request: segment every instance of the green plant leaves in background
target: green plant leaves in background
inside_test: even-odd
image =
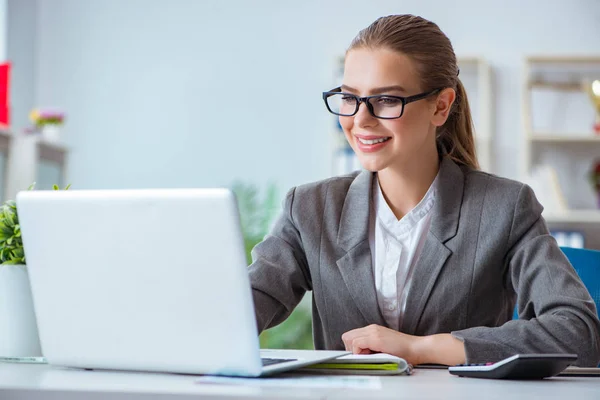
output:
[[[259,337],[261,348],[278,349],[314,349],[312,334],[312,315],[310,309],[301,305],[296,308],[284,322],[274,327],[263,332]]]
[[[262,199],[259,193],[259,189],[254,185],[237,182],[232,185],[232,189],[235,194],[237,199],[245,245],[247,262],[251,264],[251,251],[255,245],[261,242],[270,229],[270,225],[279,211],[278,194],[276,185],[272,184],[268,185],[266,193]]]
[[[264,196],[260,196],[259,190],[255,185],[237,182],[232,185],[232,189],[237,199],[245,246],[247,262],[251,264],[252,260],[251,251],[257,244],[261,242],[270,230],[272,222],[281,211],[278,196],[277,186],[273,184],[268,185]],[[283,323],[264,332],[260,335],[260,342],[261,348],[282,349],[310,349],[314,348],[312,337],[312,317],[310,309],[300,304]]]

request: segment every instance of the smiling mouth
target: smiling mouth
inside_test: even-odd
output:
[[[368,145],[372,145],[382,143],[387,141],[391,139],[391,137],[385,137],[374,139],[365,139],[358,137],[357,136],[358,141],[363,144]]]

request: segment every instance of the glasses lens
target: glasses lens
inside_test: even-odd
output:
[[[341,93],[337,93],[327,97],[327,103],[331,111],[335,114],[345,116],[349,116],[354,114],[356,110],[357,102],[356,97],[349,95]]]
[[[384,96],[380,96],[369,99],[369,101],[372,106],[375,116],[383,118],[397,118],[402,115],[403,107],[403,102],[399,98]]]

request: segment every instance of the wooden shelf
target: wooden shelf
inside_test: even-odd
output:
[[[527,82],[530,89],[536,88],[549,89],[553,90],[562,91],[583,92],[583,87],[581,82],[564,82],[552,81],[535,80]]]
[[[530,63],[541,63],[554,64],[587,63],[600,63],[600,56],[593,56],[575,55],[573,56],[531,56],[526,58],[526,61]]]
[[[529,134],[529,139],[534,142],[559,143],[596,143],[600,144],[600,135],[595,135],[592,133],[587,134],[579,133],[543,133],[533,133]]]
[[[563,212],[543,213],[544,220],[549,223],[566,223],[589,224],[600,224],[600,210],[571,210]]]
[[[597,232],[600,227],[600,209],[595,209],[592,202],[588,205],[589,209],[567,209],[560,211],[559,204],[578,204],[582,196],[590,196],[588,179],[579,168],[589,168],[587,158],[600,154],[600,135],[583,125],[580,130],[573,124],[566,123],[560,127],[552,128],[552,118],[563,118],[567,123],[583,116],[583,97],[587,97],[585,84],[589,80],[597,79],[600,69],[600,54],[580,55],[565,54],[561,55],[535,55],[526,58],[523,67],[523,83],[521,95],[521,121],[523,125],[523,145],[520,176],[539,186],[540,198],[549,205],[542,215],[551,230],[572,230],[583,234],[586,246],[599,246]],[[535,107],[558,97],[570,103],[562,116],[553,115],[557,110]],[[534,126],[533,110],[536,118],[541,118],[545,123],[538,123],[540,128]],[[564,165],[573,165],[576,172],[569,171]],[[541,187],[551,182],[554,188]],[[586,108],[585,115],[590,114]]]

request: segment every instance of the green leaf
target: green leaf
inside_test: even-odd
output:
[[[6,241],[6,244],[11,245],[13,241],[13,236],[9,237]]]
[[[17,220],[16,215],[11,209],[7,207],[3,207],[2,215],[5,225],[12,230],[16,224]]]
[[[13,230],[8,228],[4,224],[0,223],[0,241],[4,241],[13,235]]]
[[[36,184],[36,182],[33,182],[28,188],[27,190],[33,190]]]
[[[5,258],[6,260],[10,260],[15,258],[14,256],[13,249],[9,247],[5,253]]]
[[[64,190],[69,190],[69,189],[71,186],[71,184],[68,184],[65,188]]]
[[[8,260],[2,263],[2,265],[17,265],[24,264],[24,261],[20,259],[10,259],[12,260]]]
[[[60,190],[58,186],[59,185],[54,184],[53,186],[53,190]]]
[[[23,259],[25,255],[24,254],[24,250],[22,247],[14,250],[13,253],[14,257],[18,259]]]

